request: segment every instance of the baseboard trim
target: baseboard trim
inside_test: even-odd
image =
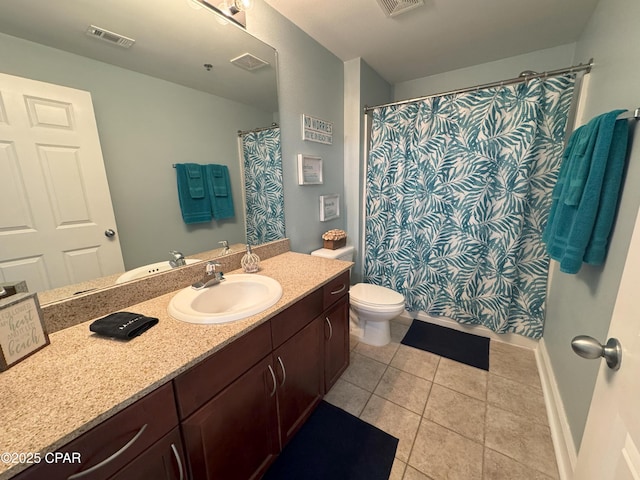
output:
[[[544,339],[542,337],[535,352],[543,390],[550,428],[560,476],[560,480],[573,480],[574,472],[577,459],[577,453],[562,400],[559,391]]]

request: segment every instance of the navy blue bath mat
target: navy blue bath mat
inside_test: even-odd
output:
[[[414,319],[408,331],[401,342],[403,344],[430,352],[484,370],[489,370],[489,339]]]
[[[284,449],[278,458],[265,474],[262,480],[387,480],[390,474],[398,442],[396,438],[344,411],[326,402],[322,401],[307,421]]]

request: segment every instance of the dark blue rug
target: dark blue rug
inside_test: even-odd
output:
[[[408,331],[401,342],[403,344],[427,351],[471,366],[485,370],[489,370],[489,351],[490,339],[455,330],[414,319]]]
[[[387,480],[390,474],[398,442],[396,438],[323,400],[307,421],[284,449],[275,462],[264,475],[263,480]]]

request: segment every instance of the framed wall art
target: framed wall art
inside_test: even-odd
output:
[[[319,157],[302,154],[298,154],[298,185],[315,185],[323,183],[323,170],[322,159]]]
[[[340,196],[337,194],[332,194],[330,195],[326,195],[320,196],[320,221],[324,222],[330,220],[340,217]]]

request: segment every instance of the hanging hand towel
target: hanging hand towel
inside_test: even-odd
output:
[[[615,213],[626,154],[628,127],[626,120],[617,121],[617,116],[626,110],[616,110],[595,118],[587,125],[576,130],[570,140],[564,155],[560,173],[553,196],[553,200],[548,223],[543,236],[550,257],[560,262],[560,271],[567,273],[577,273],[580,269],[583,261],[593,264],[601,264],[604,260],[609,236]]]
[[[89,328],[93,332],[102,335],[123,340],[129,340],[141,334],[158,323],[158,318],[148,317],[140,314],[127,312],[118,312],[106,316],[91,323]]]
[[[178,195],[182,216],[185,223],[189,224],[207,222],[211,221],[212,217],[211,210],[211,205],[208,195],[205,176],[202,165],[194,164],[175,164],[176,171]],[[200,177],[196,176],[199,171]]]
[[[235,216],[233,201],[231,191],[231,187],[230,178],[227,165],[218,165],[208,164],[205,168],[211,206],[213,217],[217,220],[231,218]]]

